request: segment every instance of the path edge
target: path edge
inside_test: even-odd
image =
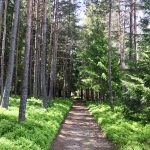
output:
[[[85,102],[86,107],[87,107],[89,112],[93,118],[93,121],[97,124],[100,131],[100,132],[104,133],[105,138],[110,142],[115,149],[116,150],[118,150],[118,146],[111,140],[109,139],[106,133],[106,132],[103,131],[101,127],[102,126],[98,124],[98,121],[94,116],[90,110],[87,103]]]
[[[71,98],[72,102],[72,105],[66,114],[62,122],[61,123],[59,128],[56,134],[54,140],[53,138],[52,143],[53,144],[49,145],[48,150],[51,150],[53,146],[54,142],[59,134],[62,128],[62,126],[66,119],[68,115],[74,104],[73,100]]]

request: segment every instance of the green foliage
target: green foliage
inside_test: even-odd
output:
[[[105,29],[104,25],[101,21],[98,11],[95,11],[95,15],[91,15],[93,14],[93,9],[98,10],[97,5],[88,2],[87,6],[86,21],[85,25],[86,27],[80,32],[81,36],[81,43],[78,47],[77,52],[77,57],[80,62],[81,62],[78,68],[79,68],[79,74],[78,87],[84,89],[90,88],[96,92],[101,91],[103,91],[103,87],[107,86],[106,85],[105,83],[107,79],[107,39],[103,32],[104,28]]]
[[[18,112],[19,98],[17,97],[11,97],[10,100],[10,106],[8,110],[7,110],[0,108],[0,149],[3,150],[7,150],[9,149],[14,150],[18,150],[22,149],[23,150],[46,150],[51,144],[57,133],[61,123],[66,115],[72,104],[72,102],[66,99],[56,99],[51,102],[48,109],[41,109],[41,101],[33,98],[29,99],[28,98],[27,107],[27,119],[25,123],[23,124],[19,124],[17,120]]]
[[[123,96],[123,104],[125,105],[124,110],[124,115],[129,118],[133,120],[142,121],[140,122],[145,123],[150,122],[150,101],[149,103],[150,95],[150,89],[149,87],[145,87],[145,81],[142,79],[138,77],[130,75],[126,75],[126,81],[123,81],[123,85],[125,85],[127,89]]]
[[[107,137],[111,140],[117,145],[118,149],[123,150],[146,150],[150,149],[150,124],[145,125],[145,126],[137,122],[129,120],[124,118],[123,112],[123,108],[120,106],[116,106],[113,113],[112,111],[111,111],[109,106],[106,104],[96,104],[92,102],[89,102],[88,105],[90,111],[94,116],[98,123],[102,129],[107,135]]]
[[[123,103],[125,104],[124,112],[125,116],[131,119],[141,121],[144,123],[150,122],[150,75],[150,51],[149,53],[150,47],[149,43],[150,41],[150,31],[146,29],[148,29],[149,23],[147,19],[148,15],[146,10],[145,13],[145,19],[144,17],[141,21],[141,24],[143,32],[143,35],[141,35],[141,39],[139,42],[139,58],[138,62],[132,62],[129,67],[130,69],[125,71],[125,74],[123,80],[123,84],[126,88],[127,89],[124,93],[123,99]],[[145,9],[149,9],[148,1],[143,1],[143,6],[141,6]]]
[[[107,31],[106,25],[104,21],[102,20],[105,20],[106,15],[102,14],[108,9],[107,3],[105,2],[95,2],[97,3],[91,2],[87,2],[85,26],[81,32],[80,31],[81,37],[81,43],[78,47],[77,52],[77,57],[80,62],[81,62],[78,68],[79,68],[79,74],[78,87],[84,89],[89,89],[94,91],[95,92],[100,92],[103,98],[106,99],[108,96],[108,82],[107,78],[108,74],[108,37],[106,33],[103,31]],[[113,95],[115,95],[119,97],[121,94],[120,90],[121,84],[121,79],[120,81],[121,73],[119,66],[119,60],[117,55],[115,52],[115,48],[112,48],[112,71],[113,91]]]

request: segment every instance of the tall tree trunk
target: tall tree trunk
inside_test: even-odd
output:
[[[119,45],[120,59],[120,65],[121,69],[123,69],[124,71],[125,67],[125,58],[124,43],[124,13],[125,12],[121,13],[121,8],[122,4],[121,6],[121,0],[119,0],[119,6],[118,7],[119,11],[118,12],[119,16],[118,20],[119,18]]]
[[[39,15],[38,10],[39,6],[38,8],[39,4],[39,0],[35,0],[35,17],[36,21],[35,34],[35,44],[34,59],[34,76],[33,91],[33,95],[36,99],[38,96],[38,88],[37,90],[38,86],[38,44],[39,40],[38,36],[39,24]]]
[[[137,38],[136,40],[137,34],[137,25],[136,12],[136,0],[134,0],[134,7],[133,5],[134,9],[134,46],[135,56],[135,60],[137,63],[139,58],[138,54],[137,43]]]
[[[95,100],[98,101],[98,92],[95,92]]]
[[[66,80],[67,76],[66,69],[66,61],[64,60],[63,73],[63,90],[62,88],[63,92],[63,98],[66,98],[67,96],[67,82],[66,84],[67,80],[66,82],[67,78]],[[64,57],[64,59],[65,59],[65,58]]]
[[[38,77],[37,75],[38,86],[37,89],[38,97],[42,96],[41,95],[41,73],[40,75],[41,71],[41,48],[42,34],[42,28],[41,30],[42,26],[42,22],[41,24],[42,20],[42,16],[41,5],[41,0],[39,0],[39,6],[38,10],[39,14],[38,27],[38,41],[37,45],[38,51],[37,50],[38,56],[38,69],[37,67],[38,71],[37,69],[38,75],[37,73]]]
[[[109,15],[109,41],[108,56],[108,79],[109,93],[109,101],[111,109],[113,110],[113,103],[112,88],[112,82],[111,67],[111,56],[112,42],[112,26],[111,22],[112,18],[112,2],[113,1],[109,0],[109,12],[110,10]]]
[[[52,45],[53,31],[53,22],[51,22],[50,29],[50,37],[49,48],[48,59],[48,67],[47,80],[48,81],[47,84],[47,94],[49,92],[50,88],[50,83],[49,85],[50,77],[50,72],[51,68],[49,66],[51,66],[51,57]],[[51,13],[51,21],[53,19],[54,11],[54,9]],[[52,8],[51,7],[51,9],[52,9]]]
[[[68,37],[67,37],[65,45],[65,48],[63,49],[65,49],[63,53],[64,53],[63,60],[63,90],[62,88],[63,93],[63,97],[66,98],[67,96],[67,49],[68,41]]]
[[[16,47],[15,60],[16,60],[15,63],[15,75],[14,88],[14,92],[16,96],[18,93],[18,77],[19,79],[18,74],[18,69],[19,63],[18,65],[19,61],[19,49],[20,43],[19,45],[20,39],[20,33],[22,33],[18,31],[21,29],[20,18],[20,16],[18,22],[19,22],[18,25],[18,29],[16,43]]]
[[[0,43],[1,43],[1,39],[2,31],[3,17],[3,0],[0,0]],[[5,12],[4,11],[4,13],[5,13]],[[2,44],[0,44],[0,45],[1,45]]]
[[[50,85],[49,98],[52,99],[55,97],[56,93],[56,77],[57,73],[56,75],[57,61],[57,57],[58,41],[58,4],[59,0],[55,0],[54,3],[54,21],[53,32],[54,30],[53,44],[51,61],[51,65],[50,80]]]
[[[67,97],[70,98],[71,96],[71,77],[72,63],[72,55],[71,55],[73,44],[73,35],[72,28],[71,15],[72,7],[71,6],[72,2],[73,1],[69,0],[70,5],[69,6],[69,12],[68,21],[69,19],[68,24],[68,37],[71,39],[68,39],[68,51],[69,57],[67,63],[67,72],[68,70],[67,77],[67,94],[68,92]]]
[[[4,74],[4,61],[5,49],[6,35],[6,22],[7,12],[8,0],[5,1],[4,13],[3,26],[3,30],[2,43],[2,47],[1,62],[1,78],[0,76],[1,82],[1,101],[2,99],[3,92],[3,88]]]
[[[30,50],[30,59],[29,59],[29,95],[32,96],[32,64],[34,64],[32,63],[32,57],[33,55],[32,54],[33,53],[33,49],[31,48],[31,50]],[[34,38],[33,38],[33,28],[31,32],[32,37],[31,37],[31,46],[35,44],[33,44],[34,43],[34,40],[33,40]],[[33,27],[33,24],[32,24],[32,27]],[[32,15],[33,16],[33,15]],[[32,23],[33,23],[33,22]]]
[[[125,70],[124,69],[126,68],[125,57],[125,45],[124,47],[125,44],[124,40],[125,42],[125,24],[124,26],[125,22],[125,19],[123,15],[122,28],[121,41],[121,69]]]
[[[47,106],[47,97],[46,82],[46,41],[47,25],[47,0],[45,0],[44,3],[44,11],[43,20],[43,24],[42,35],[43,33],[42,38],[42,44],[41,59],[41,88],[43,103],[43,107],[46,108]]]
[[[29,88],[28,92],[29,90],[29,95],[32,96],[33,96],[33,79],[32,81],[33,77],[32,79],[33,69],[33,56],[34,54],[33,53],[35,49],[34,50],[35,46],[34,48],[35,44],[34,45],[35,41],[35,23],[36,25],[35,16],[36,11],[35,8],[35,0],[32,0],[32,22],[31,27],[32,25],[31,36],[31,45],[30,52],[29,67]]]
[[[15,76],[14,89],[15,95],[17,95],[18,87],[18,64],[19,50],[18,52],[19,48],[19,40],[20,36],[19,33],[19,29],[18,30],[17,36],[16,47],[16,51],[15,58],[16,56],[15,60],[16,58],[15,65]],[[19,22],[19,27],[18,28],[20,28],[20,24]]]
[[[89,99],[89,89],[90,88],[86,89],[85,93],[86,95],[85,94],[86,98],[86,101],[90,100]]]
[[[25,121],[26,103],[28,92],[28,80],[29,64],[30,51],[31,45],[30,46],[31,42],[31,30],[32,26],[31,28],[32,22],[32,0],[28,0],[27,15],[27,22],[26,33],[25,46],[24,61],[24,71],[23,75],[22,90],[20,102],[19,115],[19,122],[21,122]]]
[[[91,99],[94,100],[95,100],[94,97],[94,93],[93,89],[90,90],[91,94]]]
[[[80,96],[83,101],[83,89],[81,87],[80,92]]]
[[[11,43],[10,51],[9,55],[9,59],[7,72],[5,85],[3,95],[1,106],[3,107],[8,108],[9,102],[9,97],[12,84],[13,73],[14,69],[14,57],[16,45],[17,32],[18,26],[19,11],[20,9],[20,0],[16,0],[15,3],[14,12],[13,23],[12,28]]]
[[[133,7],[133,0],[131,0],[130,3],[130,33],[129,37],[130,35],[129,41],[130,39],[129,43],[130,41],[130,47],[129,56],[129,60],[134,60],[133,56],[134,58],[133,49],[134,45],[133,44],[133,12],[134,14]]]

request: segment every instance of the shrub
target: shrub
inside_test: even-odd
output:
[[[3,150],[21,150],[19,149],[26,150],[46,150],[51,144],[57,133],[61,123],[69,110],[72,104],[72,102],[68,100],[62,99],[56,99],[51,102],[48,109],[42,109],[41,107],[42,105],[40,100],[37,100],[33,98],[29,99],[28,98],[27,107],[27,114],[26,112],[27,119],[25,123],[21,124],[19,124],[17,120],[18,116],[18,114],[19,98],[15,97],[11,97],[10,102],[10,106],[8,110],[7,110],[0,108],[0,149]]]
[[[111,111],[109,106],[106,104],[96,104],[92,102],[89,102],[88,105],[90,111],[94,116],[101,128],[106,134],[108,138],[114,142],[120,150],[146,150],[150,149],[150,124],[145,125],[141,124],[138,122],[129,120],[125,118],[124,117],[123,112],[123,108],[120,106],[116,106],[114,112]]]
[[[146,123],[150,122],[150,100],[150,90],[149,88],[144,86],[144,81],[142,79],[131,76],[128,77],[130,77],[130,81],[123,81],[123,84],[127,87],[127,91],[124,94],[123,99],[123,103],[125,107],[124,108],[124,115],[130,119],[137,121],[140,121],[145,124]]]

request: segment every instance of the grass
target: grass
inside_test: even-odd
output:
[[[137,122],[125,119],[122,113],[122,109],[121,106],[116,106],[114,112],[111,111],[109,106],[106,104],[98,104],[91,102],[89,102],[88,105],[90,111],[93,115],[94,117],[97,121],[101,128],[106,134],[108,138],[109,139],[113,141],[117,146],[119,150],[150,150],[150,124],[145,125],[145,126]]]
[[[28,99],[27,106],[27,111],[26,115],[27,119],[25,123],[23,124],[19,124],[17,120],[18,116],[19,98],[15,97],[11,97],[10,100],[10,106],[8,110],[1,108],[0,109],[0,150],[47,150],[52,143],[60,127],[60,125],[64,119],[64,118],[72,105],[72,102],[68,100],[61,99],[57,99],[51,102],[50,107],[46,110],[41,108],[41,101],[39,100],[33,99],[35,98]]]

